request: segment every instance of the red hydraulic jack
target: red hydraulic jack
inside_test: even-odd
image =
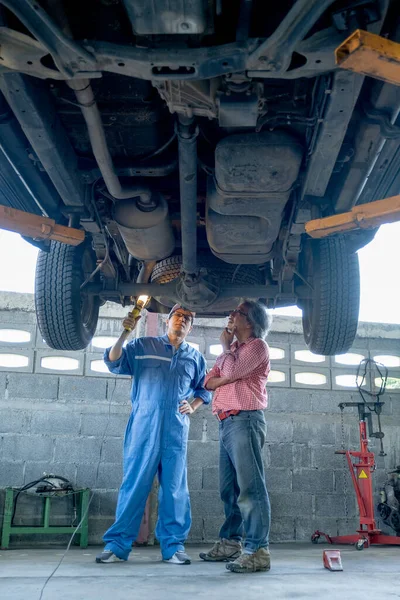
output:
[[[360,451],[344,450],[338,450],[334,454],[342,454],[346,457],[356,495],[360,517],[360,526],[356,533],[348,535],[331,536],[316,529],[311,538],[312,543],[318,543],[319,537],[324,536],[329,544],[354,544],[357,550],[361,550],[372,545],[400,545],[400,536],[394,536],[383,534],[377,527],[374,515],[374,508],[372,478],[372,474],[375,469],[375,455],[368,450],[367,422],[370,430],[369,436],[379,438],[381,442],[381,456],[385,456],[382,444],[383,434],[380,427],[380,418],[381,408],[385,404],[379,401],[379,397],[384,391],[386,385],[387,372],[383,379],[384,383],[377,394],[372,394],[361,389],[365,379],[365,372],[358,387],[364,402],[347,402],[339,404],[341,411],[346,407],[358,406],[359,420]],[[378,415],[379,432],[372,432],[372,412]],[[361,362],[357,376],[358,383],[360,366],[368,366],[368,363],[373,363],[375,367],[387,369],[382,365],[366,359]],[[364,397],[365,392],[378,398],[376,402],[365,402]],[[351,461],[355,458],[356,462]]]

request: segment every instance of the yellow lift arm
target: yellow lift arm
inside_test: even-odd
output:
[[[341,68],[357,72],[396,85],[400,85],[400,44],[363,30],[357,30],[346,39],[335,51],[336,64]],[[305,225],[306,233],[313,238],[322,238],[333,234],[360,229],[374,228],[386,223],[394,222],[400,220],[400,196],[394,196],[381,200],[356,206],[349,212],[309,221]]]
[[[29,213],[1,205],[0,206],[0,228],[19,233],[25,236],[30,237],[36,240],[44,240],[46,239],[58,241],[69,245],[76,246],[83,242],[85,238],[85,231],[59,225],[55,223],[53,219]]]
[[[391,84],[400,85],[400,44],[386,39],[378,35],[362,30],[356,30],[353,34],[346,39],[335,51],[335,59],[336,63],[340,68],[349,70],[382,80]]]
[[[306,233],[313,238],[322,238],[333,234],[340,233],[357,229],[365,229],[374,228],[386,223],[394,222],[400,220],[400,195],[356,206],[349,212],[309,221],[305,225]]]

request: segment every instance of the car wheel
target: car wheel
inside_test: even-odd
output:
[[[350,252],[343,237],[339,236],[320,240],[307,240],[301,256],[301,273],[313,288],[311,299],[304,300],[302,304],[303,316],[302,320],[305,341],[311,352],[323,355],[333,355],[347,352],[353,343],[356,333],[358,322],[360,291],[360,280],[358,258],[357,254]]]
[[[79,350],[85,348],[90,342],[95,332],[97,324],[99,311],[99,298],[82,293],[80,287],[86,278],[95,268],[95,255],[89,245],[83,244],[75,247],[52,241],[49,252],[40,251],[38,257],[36,268],[35,291],[35,302],[38,325],[43,338],[47,345],[58,350]]]
[[[208,268],[223,282],[228,283],[247,284],[254,285],[263,283],[263,277],[261,272],[255,265],[241,265],[238,269],[238,265],[226,263],[218,259],[211,256],[199,256],[198,261],[200,268]],[[161,284],[169,283],[179,277],[182,261],[182,256],[173,256],[158,262],[151,274],[151,282]]]

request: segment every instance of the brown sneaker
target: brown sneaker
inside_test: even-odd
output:
[[[254,554],[242,554],[233,562],[227,565],[226,568],[231,571],[237,573],[250,573],[260,571],[270,571],[270,551],[266,548],[259,548]]]
[[[206,561],[218,562],[229,561],[233,561],[239,557],[240,557],[242,550],[241,543],[234,540],[221,539],[215,543],[209,552],[199,554],[200,558]]]

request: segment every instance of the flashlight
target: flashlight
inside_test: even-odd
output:
[[[142,295],[137,298],[137,299],[135,303],[135,307],[130,313],[129,311],[129,316],[136,319],[140,314],[143,308],[145,308],[149,303],[151,299],[151,297],[146,295]],[[125,326],[124,330],[129,332],[133,330],[130,328],[126,328]]]

